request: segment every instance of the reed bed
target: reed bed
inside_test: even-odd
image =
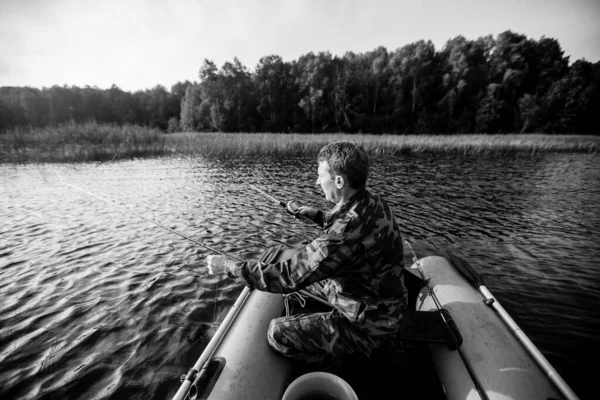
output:
[[[196,155],[210,157],[267,157],[314,156],[325,144],[337,141],[353,141],[361,144],[373,156],[393,156],[403,154],[430,152],[470,154],[501,153],[574,152],[597,153],[600,149],[600,136],[582,135],[504,134],[420,135],[325,134],[247,133],[177,133],[165,134],[158,130],[136,126],[103,125],[94,123],[78,124],[71,123],[55,127],[14,130],[0,134],[0,162],[61,162],[102,161],[128,158],[175,155]]]
[[[123,126],[102,124],[91,122],[82,124],[69,123],[54,127],[42,128],[17,129],[4,133],[0,133],[0,162],[63,162],[102,161],[126,158],[145,157],[165,154],[166,137],[160,130],[128,125]]]
[[[527,153],[544,152],[579,152],[594,153],[600,151],[600,136],[574,135],[508,134],[421,135],[382,135],[360,134],[264,134],[208,133],[178,133],[169,135],[166,146],[169,152],[184,154],[200,154],[208,156],[294,156],[315,155],[325,144],[337,141],[353,141],[359,143],[371,154],[385,156],[425,152],[451,152],[464,154],[495,153],[508,153],[523,152]]]

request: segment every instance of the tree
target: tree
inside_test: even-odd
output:
[[[492,83],[487,86],[487,90],[479,96],[478,102],[480,105],[477,111],[476,120],[476,131],[486,133],[497,133],[508,132],[512,127],[512,112],[511,108],[505,99],[506,95],[504,91],[504,87],[500,84]]]
[[[16,105],[7,103],[0,98],[0,131],[13,128],[17,126],[25,124],[27,120],[23,109]]]
[[[549,91],[544,104],[547,121],[545,130],[553,132],[574,133],[596,133],[600,127],[597,121],[597,111],[600,107],[600,82],[595,75],[594,65],[584,60],[577,60],[569,69],[566,75],[561,79],[553,84]]]
[[[441,118],[441,129],[446,132],[475,132],[475,117],[478,105],[476,101],[485,88],[489,67],[488,60],[493,42],[492,36],[481,37],[475,41],[469,41],[461,35],[447,42],[440,54],[442,81],[442,96],[438,104]]]
[[[49,106],[41,91],[37,89],[25,88],[19,95],[19,102],[20,106],[24,111],[24,116],[27,120],[29,124],[36,126],[43,126],[46,122],[48,118]]]
[[[389,63],[392,74],[390,84],[394,93],[395,104],[394,109],[394,114],[396,121],[396,125],[400,130],[419,131],[431,130],[435,125],[435,111],[432,106],[437,102],[437,91],[439,87],[439,59],[435,51],[433,43],[429,41],[425,42],[421,40],[403,47],[392,53]]]
[[[180,124],[179,122],[179,118],[175,116],[173,117],[171,117],[168,122],[167,132],[171,133],[173,132],[177,132],[179,129]]]
[[[199,83],[177,82],[168,90],[161,86],[127,93],[115,85],[109,88],[55,86],[41,89],[25,87],[0,87],[1,127],[54,125],[70,121],[81,122],[92,120],[102,123],[136,124],[174,131],[177,120],[181,129],[238,132],[269,131],[323,132],[329,131],[389,133],[522,132],[596,132],[600,129],[595,110],[600,109],[600,64],[579,60],[571,65],[557,40],[545,37],[535,40],[511,31],[505,31],[494,38],[490,35],[471,40],[458,36],[448,41],[440,51],[436,51],[431,41],[416,41],[390,52],[381,46],[364,53],[346,52],[343,57],[334,57],[328,52],[303,54],[295,61],[285,62],[277,55],[264,56],[252,73],[236,58],[219,68],[211,61],[205,60],[199,70]]]
[[[331,97],[336,129],[339,131],[349,130],[353,129],[349,114],[351,105],[348,91],[351,78],[351,72],[344,59],[342,59],[335,57],[333,61],[334,67],[334,81],[331,93]]]
[[[316,55],[312,53],[300,57],[294,67],[296,71],[297,81],[300,93],[300,100],[298,104],[305,113],[310,122],[310,132],[327,130],[331,121],[333,120],[332,109],[330,104],[333,81],[333,64],[330,52],[321,52]]]
[[[296,104],[294,95],[297,91],[292,72],[292,65],[283,61],[278,55],[270,55],[260,59],[254,74],[254,83],[256,90],[258,109],[264,130],[274,132],[282,132],[287,131],[292,124],[294,112]]]
[[[212,61],[205,59],[204,63],[199,72],[200,84],[200,90],[202,101],[200,107],[200,115],[199,128],[203,130],[208,129],[218,131],[224,131],[224,125],[223,108],[224,98],[222,85],[222,81],[219,76],[217,67]]]
[[[181,101],[180,124],[183,131],[196,131],[201,129],[200,120],[200,105],[202,101],[201,98],[201,90],[199,85],[194,84],[187,86],[184,97]]]

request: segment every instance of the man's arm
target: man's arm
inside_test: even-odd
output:
[[[324,225],[324,213],[320,210],[304,206],[300,206],[297,213],[299,217],[307,219],[317,224],[318,226],[323,227]]]
[[[316,282],[330,277],[343,266],[347,265],[354,252],[352,244],[345,241],[335,234],[325,233],[324,235],[313,241],[290,257],[273,263],[252,262],[240,262],[235,264],[235,268],[230,269],[230,273],[242,279],[246,284],[259,290],[277,293],[288,293],[302,289]]]

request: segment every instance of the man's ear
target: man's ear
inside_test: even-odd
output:
[[[344,186],[345,182],[343,177],[339,175],[336,175],[334,181],[335,185],[337,189],[342,189]]]

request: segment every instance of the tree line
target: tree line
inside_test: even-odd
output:
[[[425,133],[504,133],[513,132],[576,133],[600,133],[600,119],[595,114],[600,108],[600,62],[592,63],[583,59],[570,63],[557,40],[545,37],[535,40],[508,30],[494,37],[490,35],[471,40],[459,36],[448,41],[438,52],[431,41],[418,41],[392,51],[382,47],[363,53],[348,52],[339,57],[326,52],[308,53],[288,63],[276,54],[262,57],[252,72],[236,58],[219,68],[207,59],[199,70],[198,82],[178,82],[169,90],[160,85],[151,89],[130,93],[113,86],[109,88],[54,86],[50,88],[0,87],[0,129],[22,126],[50,126],[70,121],[81,122],[92,120],[101,123],[136,124],[171,131],[272,132]]]

